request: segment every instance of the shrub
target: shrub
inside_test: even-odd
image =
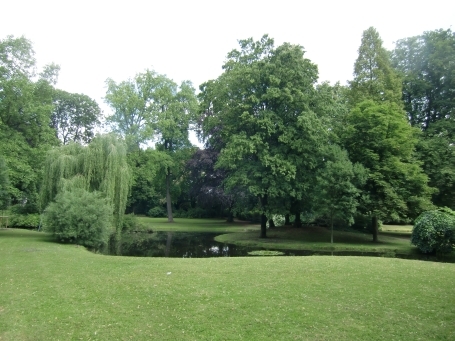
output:
[[[32,229],[38,228],[40,223],[40,215],[38,214],[15,214],[13,213],[10,218],[8,224],[9,227]]]
[[[95,249],[99,249],[107,244],[112,228],[112,220],[113,210],[101,193],[97,192],[88,192],[82,189],[73,189],[75,190],[62,192],[56,196],[56,200],[49,205],[44,212],[43,221],[44,229],[57,237],[60,241],[74,243],[86,246]]]
[[[418,247],[421,252],[426,253],[431,253],[435,252],[442,253],[446,253],[451,252],[455,245],[455,216],[449,212],[436,210],[437,211],[428,211],[423,213],[416,219],[411,237],[411,243]]]
[[[128,215],[124,215],[122,226],[122,232],[126,233],[133,232],[137,232],[141,231],[151,233],[152,229],[139,222],[134,214],[126,214]]]
[[[161,217],[165,217],[167,216],[167,212],[166,211],[163,207],[159,206],[158,206],[151,208],[147,213],[147,215],[150,217],[160,218]]]

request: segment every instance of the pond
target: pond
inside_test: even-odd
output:
[[[119,255],[124,256],[149,257],[197,258],[220,257],[240,257],[250,256],[249,252],[263,249],[256,247],[250,247],[238,246],[231,244],[225,244],[217,242],[213,239],[219,234],[215,233],[156,232],[154,233],[131,233],[123,235]],[[341,256],[363,256],[384,257],[414,259],[440,261],[437,257],[417,254],[410,255],[404,254],[366,252],[344,251],[329,251],[285,250],[279,249],[286,256],[334,255]]]

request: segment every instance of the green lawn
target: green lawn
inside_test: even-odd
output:
[[[45,233],[10,229],[0,231],[0,340],[274,340],[455,340],[455,264],[438,263],[387,258],[349,257],[269,257],[190,259],[144,258],[113,257],[90,253],[81,247],[53,243]]]
[[[330,244],[330,230],[322,227],[306,227],[304,228],[280,227],[267,230],[267,239],[260,238],[258,232],[229,233],[218,236],[215,239],[220,242],[231,243],[238,245],[261,247],[269,249],[313,250],[316,251],[357,251],[366,252],[389,253],[411,254],[417,252],[417,248],[410,244],[410,238],[399,238],[399,236],[389,235],[385,233],[381,233],[379,237],[379,243],[372,243],[372,235],[354,232],[334,231],[334,243]]]
[[[163,231],[186,232],[200,232],[221,233],[255,231],[259,231],[260,229],[259,225],[250,224],[247,222],[240,222],[228,223],[224,220],[220,219],[197,219],[175,218],[173,223],[169,223],[166,218],[152,218],[140,216],[136,216],[137,221],[145,227],[150,228],[154,231]]]

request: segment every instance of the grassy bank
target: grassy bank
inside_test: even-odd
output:
[[[383,258],[353,257],[293,257],[182,259],[114,257],[93,254],[80,247],[52,243],[45,233],[9,229],[0,231],[0,340],[451,340],[455,339],[455,286],[455,264],[448,264]]]
[[[381,232],[379,239],[380,243],[372,243],[372,235],[353,232],[339,231],[334,231],[334,243],[330,244],[330,229],[319,227],[294,228],[290,227],[286,228],[281,227],[267,230],[267,239],[259,238],[258,232],[248,232],[224,234],[216,237],[216,240],[220,242],[253,247],[260,247],[268,249],[312,250],[317,251],[356,251],[367,252],[396,253],[409,254],[418,251],[415,247],[411,246],[409,238],[399,238],[399,236],[391,236]]]

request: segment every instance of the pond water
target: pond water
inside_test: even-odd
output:
[[[219,257],[230,257],[249,256],[249,252],[264,249],[225,244],[217,242],[213,239],[219,234],[211,233],[159,232],[153,233],[132,233],[123,235],[119,255],[125,256],[148,257],[198,258]],[[287,256],[333,255],[350,256],[364,256],[385,257],[415,259],[437,261],[441,261],[434,256],[418,255],[403,255],[392,253],[384,253],[343,251],[328,252],[301,250],[285,250],[279,249]]]

